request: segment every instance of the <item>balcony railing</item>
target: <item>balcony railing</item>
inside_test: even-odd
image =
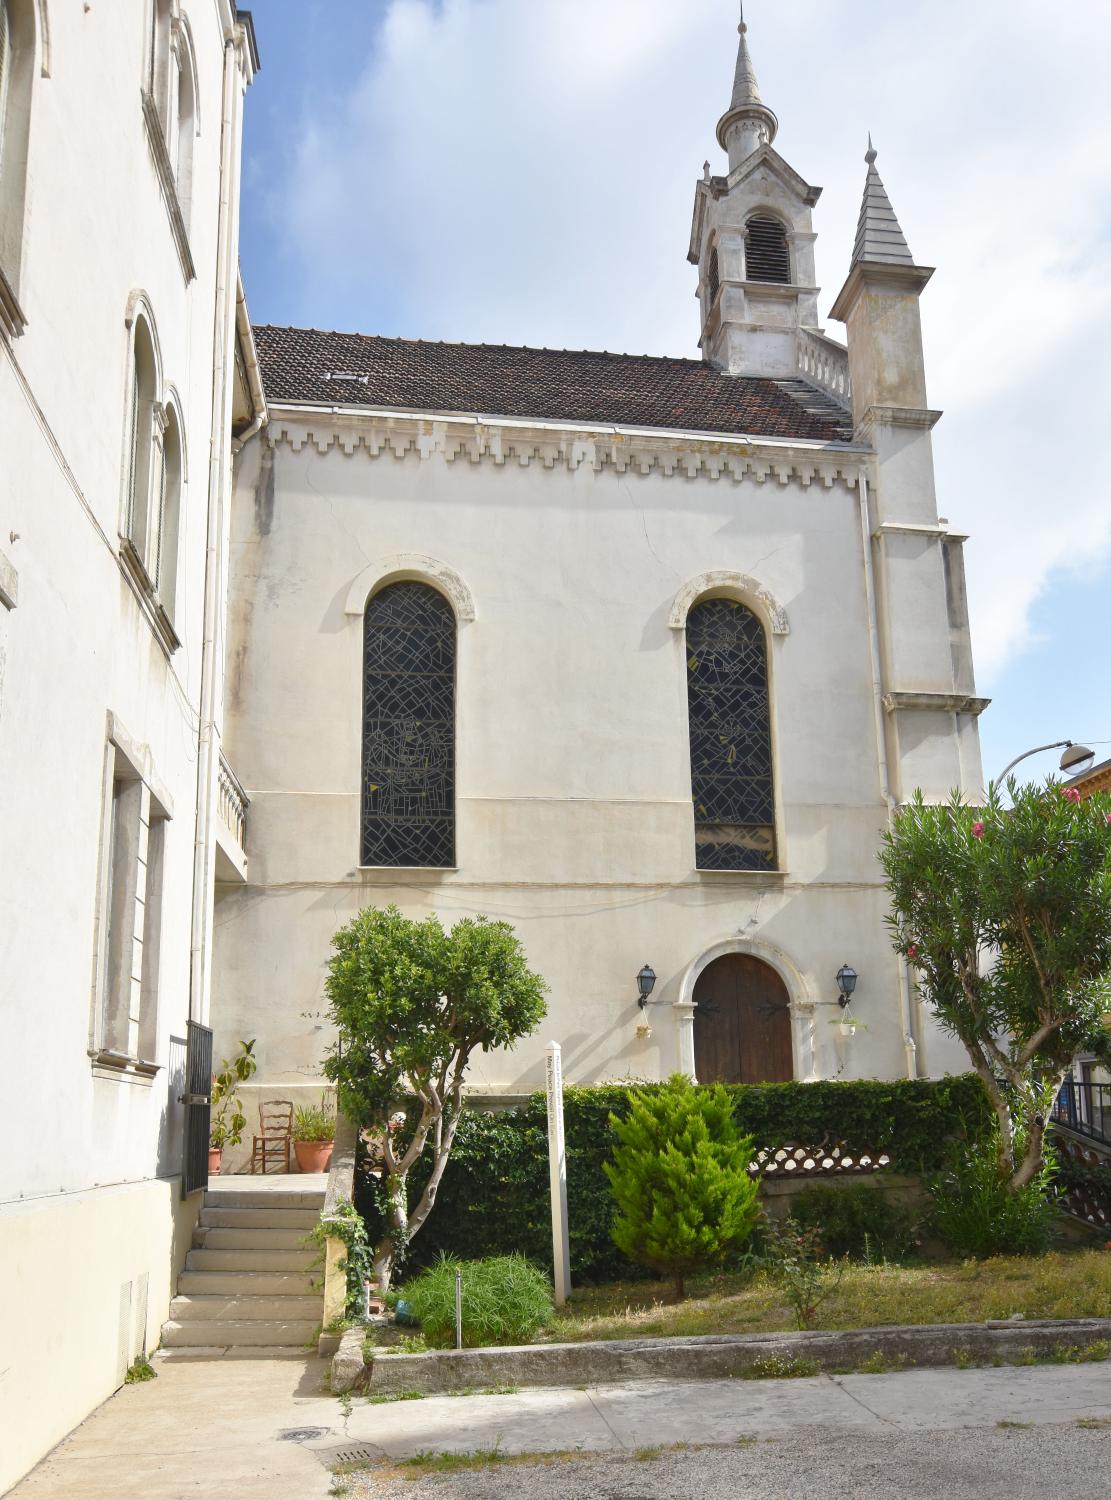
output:
[[[797,341],[798,368],[801,374],[845,406],[851,408],[852,392],[847,349],[820,334],[806,330],[799,330]]]
[[[247,860],[246,853],[248,797],[221,750],[219,764],[216,829],[217,880],[241,882],[247,879]]]

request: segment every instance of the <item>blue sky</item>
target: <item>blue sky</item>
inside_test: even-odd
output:
[[[826,188],[814,219],[824,315],[846,272],[863,182],[865,134],[874,132],[886,185],[918,261],[939,269],[922,302],[932,404],[947,411],[935,434],[940,512],[972,537],[967,550],[979,690],[995,701],[982,722],[985,768],[991,776],[1023,748],[1061,738],[1084,739],[1111,758],[1111,484],[1101,457],[1111,409],[1111,113],[1106,109],[1104,63],[1111,52],[1111,7],[1103,0],[1074,0],[1053,15],[1033,0],[791,0],[748,0],[750,39],[764,97],[781,119],[777,147],[806,178]],[[736,43],[735,0],[253,0],[263,69],[247,97],[242,238],[244,276],[254,320],[420,337],[698,355],[693,273],[685,259],[694,183],[706,158],[721,168],[713,129],[728,100]],[[1053,769],[1053,755],[1027,763],[1032,775]]]

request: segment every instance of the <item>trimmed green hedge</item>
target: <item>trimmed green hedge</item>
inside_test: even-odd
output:
[[[738,1122],[759,1148],[793,1143],[811,1146],[843,1144],[854,1153],[887,1151],[894,1171],[911,1175],[930,1173],[941,1167],[948,1142],[955,1137],[980,1138],[990,1130],[992,1113],[981,1084],[973,1074],[936,1081],[792,1083],[731,1087]],[[545,1097],[534,1094],[524,1108],[495,1112],[472,1109],[464,1115],[433,1212],[413,1243],[404,1270],[408,1274],[432,1263],[441,1251],[467,1260],[519,1251],[543,1266],[552,1266]],[[610,1113],[625,1116],[631,1084],[565,1090],[565,1119],[572,1274],[578,1281],[608,1281],[643,1274],[618,1252],[609,1235],[614,1203],[601,1164],[611,1155]],[[372,1193],[363,1188],[357,1201],[366,1215],[373,1243],[378,1219]],[[409,1181],[414,1197],[425,1180],[418,1168]]]

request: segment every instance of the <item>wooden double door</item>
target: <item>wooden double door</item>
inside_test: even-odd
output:
[[[730,954],[713,961],[699,976],[694,989],[695,1012],[694,1025],[695,1072],[699,1083],[756,1083],[790,1081],[794,1076],[789,993],[781,977],[771,966],[749,955]]]

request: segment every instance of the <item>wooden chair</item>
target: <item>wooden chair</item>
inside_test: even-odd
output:
[[[265,1175],[270,1157],[280,1160],[284,1158],[284,1173],[289,1174],[291,1170],[293,1103],[287,1100],[272,1100],[259,1105],[260,1133],[254,1135],[250,1170],[253,1175],[259,1167]]]

